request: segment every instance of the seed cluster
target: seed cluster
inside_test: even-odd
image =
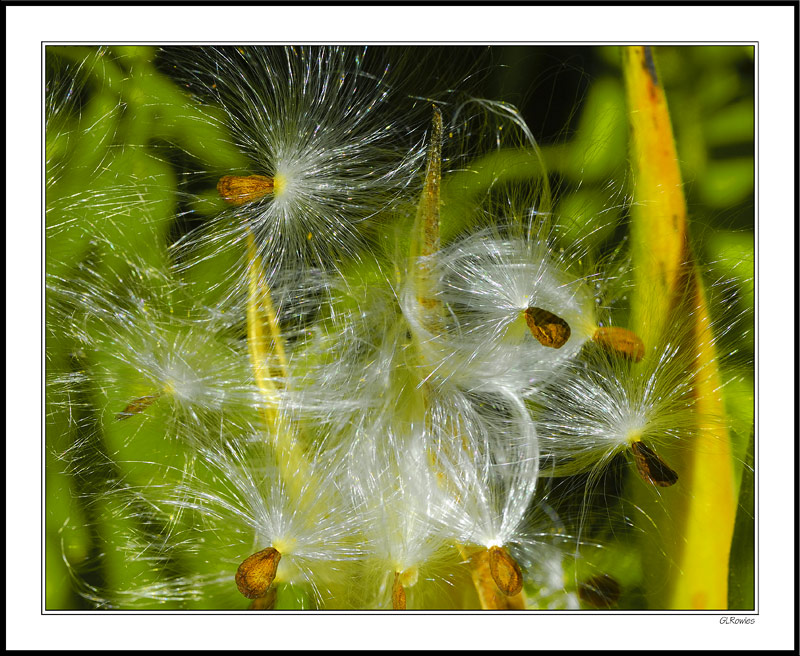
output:
[[[164,266],[149,265],[144,252],[119,255],[113,231],[91,237],[113,265],[48,276],[49,331],[76,345],[72,372],[53,377],[51,385],[59,410],[78,417],[99,396],[108,410],[95,420],[81,418],[75,443],[62,451],[66,468],[86,476],[105,466],[106,482],[85,496],[125,518],[123,553],[146,553],[146,567],[126,589],[83,591],[110,607],[146,607],[158,603],[215,608],[269,610],[275,607],[417,609],[471,608],[498,609],[615,607],[627,592],[610,574],[583,575],[582,551],[589,498],[583,492],[628,459],[629,481],[656,495],[679,490],[679,475],[663,458],[696,435],[700,410],[692,394],[692,354],[685,349],[692,313],[676,319],[669,335],[645,344],[620,297],[609,298],[609,281],[625,286],[626,252],[596,265],[583,242],[563,243],[558,222],[524,181],[498,182],[478,201],[452,183],[483,156],[538,153],[518,112],[499,102],[419,104],[395,93],[390,79],[367,72],[363,48],[249,48],[166,49],[175,79],[197,96],[191,111],[223,132],[242,160],[239,167],[205,173],[216,178],[213,214],[174,241]],[[474,146],[475,125],[491,131],[500,147],[490,151]],[[126,457],[126,450],[139,442],[157,446],[148,463]],[[127,189],[125,210],[146,217],[149,207]],[[96,446],[103,436],[115,445],[113,456]],[[449,220],[464,229],[445,232]]]

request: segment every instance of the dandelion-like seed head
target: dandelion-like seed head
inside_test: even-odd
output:
[[[59,317],[63,332],[59,339],[69,337],[81,346],[81,353],[99,393],[105,398],[107,417],[136,424],[146,420],[156,407],[166,406],[157,421],[167,420],[166,437],[181,431],[189,440],[201,435],[224,414],[232,421],[236,418],[247,426],[261,401],[246,359],[246,344],[230,334],[228,327],[186,298],[184,288],[166,273],[130,260],[118,276],[110,277],[106,271],[87,268],[71,279],[50,276],[46,285],[50,312]],[[70,383],[67,377],[61,381],[52,381],[54,389]]]
[[[659,537],[653,575],[672,590],[697,577],[693,551],[706,522],[706,487],[733,529],[738,471],[726,468],[746,450],[723,427],[720,362],[743,349],[738,330],[721,350],[716,340],[730,328],[711,326],[708,310],[733,299],[704,286],[679,213],[663,223],[663,244],[647,236],[634,210],[629,256],[618,181],[596,188],[616,140],[594,153],[581,118],[573,145],[540,149],[520,110],[504,102],[466,98],[460,88],[434,94],[395,75],[406,59],[383,59],[392,52],[426,63],[407,49],[325,46],[225,47],[134,49],[57,47],[48,58],[64,75],[47,76],[46,103],[48,438],[49,455],[64,467],[47,486],[69,490],[74,542],[62,548],[65,566],[83,597],[100,608],[189,608],[270,610],[278,606],[322,609],[567,608],[614,605],[628,589],[651,602],[650,553],[626,539]],[[629,470],[657,491],[658,513],[626,496]],[[573,181],[583,165],[589,174],[579,193],[555,199],[550,185]],[[649,63],[635,68],[658,85]],[[440,85],[447,75],[439,63],[431,76]],[[650,210],[638,187],[635,210]],[[633,282],[630,307],[620,289]]]
[[[456,242],[437,255],[433,268],[437,289],[436,298],[443,308],[443,325],[432,331],[423,323],[414,285],[409,283],[403,291],[403,307],[425,356],[431,364],[432,378],[473,391],[498,389],[526,392],[546,381],[560,364],[575,357],[596,327],[594,298],[585,279],[569,273],[545,242],[510,238],[502,239],[489,232],[484,232]],[[550,331],[554,325],[559,334],[554,340]]]
[[[251,161],[249,176],[261,176],[263,191],[232,192],[225,198],[235,204],[206,226],[175,245],[187,267],[200,259],[200,242],[214,242],[219,249],[239,248],[251,237],[271,283],[274,276],[294,271],[300,280],[309,267],[335,268],[341,260],[358,254],[366,240],[364,225],[393,207],[414,178],[424,156],[419,144],[422,126],[409,119],[415,112],[400,113],[392,91],[390,68],[377,66],[380,55],[363,49],[330,47],[242,48],[195,49],[175,57],[177,75],[203,99],[223,109],[223,123],[237,146]]]
[[[650,356],[641,362],[627,360],[594,344],[587,346],[580,358],[566,365],[536,398],[537,422],[541,437],[543,464],[542,474],[560,476],[581,473],[603,466],[615,455],[641,442],[653,445],[675,446],[690,441],[697,431],[697,409],[692,393],[691,355],[681,341],[681,326],[676,323],[674,337],[655,346]]]
[[[217,446],[212,445],[201,449],[202,464],[214,476],[198,475],[189,479],[176,492],[165,500],[165,504],[197,516],[200,530],[192,539],[202,542],[207,550],[214,543],[220,548],[220,571],[230,573],[226,583],[233,586],[233,573],[244,559],[266,548],[275,549],[280,556],[274,575],[275,584],[297,584],[307,587],[318,604],[324,604],[331,597],[330,588],[340,576],[343,565],[357,559],[361,553],[357,538],[361,530],[360,520],[337,486],[338,475],[322,462],[313,460],[306,482],[296,489],[286,481],[262,437],[246,445],[224,440]]]

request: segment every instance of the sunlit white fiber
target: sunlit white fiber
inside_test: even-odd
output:
[[[520,550],[520,564],[526,571],[526,593],[528,607],[534,609],[561,610],[576,610],[580,608],[580,603],[574,591],[567,588],[568,578],[565,565],[566,558],[565,550],[555,545],[540,541],[533,549]]]
[[[447,503],[437,511],[460,543],[487,547],[504,545],[520,540],[524,531],[524,520],[535,494],[539,465],[539,448],[536,428],[521,399],[512,395],[486,397],[479,400],[469,409],[463,405],[455,412],[446,407],[440,411],[449,414],[447,418],[439,418],[435,409],[432,422],[434,466],[442,476],[443,486],[449,495]]]
[[[437,287],[436,300],[441,302],[443,319],[442,330],[429,329],[421,320],[414,285],[407,285],[403,295],[404,311],[433,370],[432,379],[450,382],[467,389],[527,391],[546,380],[559,364],[575,357],[596,327],[594,298],[587,280],[571,273],[544,239],[497,238],[496,233],[482,232],[455,243],[436,256],[433,270]],[[527,308],[541,308],[558,316],[569,324],[571,334],[567,342],[559,348],[546,347],[535,339],[526,323]]]
[[[399,307],[392,282],[376,268],[362,284],[343,289],[341,284],[332,279],[328,288],[330,302],[325,307],[325,315],[304,337],[304,349],[292,363],[289,383],[283,395],[286,408],[315,422],[325,422],[331,434],[367,434],[383,421],[385,426],[410,421],[417,415],[424,398],[416,370],[417,355]]]
[[[434,515],[443,497],[421,435],[398,438],[389,429],[389,433],[371,435],[372,440],[358,440],[358,447],[349,455],[359,459],[361,467],[348,468],[353,472],[351,492],[364,524],[363,584],[357,592],[362,597],[356,604],[361,607],[391,608],[392,592],[395,581],[402,586],[410,609],[429,608],[444,604],[452,578],[459,565],[459,559],[448,530]]]
[[[175,64],[174,73],[203,100],[219,106],[224,112],[223,122],[237,148],[250,160],[250,170],[236,174],[262,175],[274,179],[274,193],[224,212],[198,232],[190,234],[177,245],[184,261],[190,266],[196,246],[217,254],[231,248],[241,248],[248,235],[253,234],[257,251],[268,270],[268,278],[284,269],[300,274],[309,266],[335,267],[339,261],[357,253],[364,237],[361,225],[392,205],[414,176],[424,153],[419,146],[421,130],[407,122],[408,114],[399,114],[391,92],[391,72],[388,66],[372,75],[367,64],[379,56],[366,48],[330,47],[190,48],[168,56]]]
[[[119,253],[133,253],[152,263],[165,261],[167,229],[175,218],[174,169],[158,154],[157,145],[137,141],[141,123],[147,120],[149,109],[164,100],[149,98],[144,102],[145,68],[134,64],[138,74],[130,75],[131,61],[114,49],[76,46],[49,46],[45,65],[59,68],[46,74],[45,140],[46,144],[46,255],[48,272],[64,271],[68,265],[90,252],[107,254],[112,257]]]
[[[542,475],[563,476],[586,472],[606,463],[616,454],[626,450],[634,441],[643,440],[651,445],[678,446],[691,441],[701,422],[693,391],[698,372],[693,373],[691,343],[685,341],[692,322],[684,318],[673,323],[664,339],[639,363],[621,358],[618,354],[595,347],[587,348],[580,359],[567,364],[535,398],[537,424],[542,448]],[[703,417],[706,423],[715,421],[714,417]]]
[[[600,217],[619,208],[592,208],[593,220],[558,215],[549,182],[575,168],[573,149],[547,148],[556,161],[551,172],[519,110],[504,102],[468,99],[455,87],[438,106],[445,118],[441,184],[420,184],[432,95],[415,90],[414,100],[397,92],[405,83],[380,63],[381,49],[338,47],[160,48],[154,62],[129,51],[78,49],[56,55],[65,77],[47,78],[46,99],[48,447],[64,467],[55,474],[73,501],[63,533],[86,533],[62,549],[77,590],[98,607],[242,609],[267,598],[240,591],[237,567],[270,546],[281,554],[272,588],[288,607],[439,610],[480,604],[498,605],[481,584],[532,608],[579,608],[576,587],[586,570],[604,573],[602,558],[583,552],[590,543],[621,567],[641,562],[627,555],[645,538],[664,550],[654,516],[622,492],[623,458],[641,440],[677,467],[669,455],[718,419],[700,415],[694,385],[706,372],[697,368],[692,307],[674,307],[665,339],[635,363],[607,339],[610,286],[629,281],[627,266],[597,266],[591,233],[625,227]],[[241,203],[215,186],[223,176],[264,176],[266,191]],[[534,310],[554,316],[570,328],[569,338],[556,347],[535,331]],[[521,568],[525,595],[510,594],[495,571],[500,553],[519,584]],[[410,231],[421,191],[427,200],[428,235]],[[613,254],[600,243],[596,257],[615,260],[626,247],[624,238]],[[738,332],[711,366],[742,347]],[[716,312],[730,297],[714,298],[710,285],[709,304]],[[427,257],[409,260],[422,239]],[[149,119],[157,129],[138,130]]]
[[[159,501],[160,506],[191,519],[191,525],[185,529],[187,542],[219,575],[214,590],[199,588],[200,592],[214,598],[220,588],[236,591],[234,576],[240,563],[252,554],[270,546],[282,553],[274,584],[299,584],[308,588],[316,604],[323,605],[330,600],[330,588],[341,575],[342,568],[360,555],[362,549],[357,538],[361,525],[350,504],[345,502],[336,484],[335,463],[318,461],[311,464],[309,480],[303,483],[297,496],[290,490],[263,442],[253,441],[243,446],[228,439],[215,446],[198,448],[199,471]]]
[[[129,268],[122,275],[81,265],[72,280],[48,276],[46,294],[49,310],[60,320],[50,323],[62,331],[55,339],[70,338],[86,360],[91,372],[93,389],[104,396],[109,419],[133,418],[125,413],[126,405],[138,398],[151,397],[154,404],[168,404],[172,409],[167,415],[179,425],[187,423],[196,427],[215,426],[220,415],[245,417],[253,414],[262,402],[248,363],[246,344],[232,335],[225,324],[214,322],[204,308],[198,308],[186,297],[185,290],[164,272],[128,261]],[[55,389],[70,384],[68,377],[49,381]],[[186,433],[193,435],[198,432],[190,428]]]
[[[81,125],[80,114],[81,95],[91,84],[91,69],[108,51],[104,49],[84,49],[74,48],[69,50],[75,57],[58,70],[48,70],[45,82],[45,132],[46,138],[45,159],[47,188],[50,193],[50,200],[58,196],[58,185],[64,172],[69,165],[74,148],[74,144],[85,125]],[[91,114],[94,107],[89,107],[87,113]],[[62,49],[59,53],[63,56],[66,52]]]

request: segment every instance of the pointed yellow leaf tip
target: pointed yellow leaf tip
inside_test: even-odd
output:
[[[598,327],[593,336],[593,341],[607,351],[611,352],[624,358],[637,362],[641,361],[645,353],[645,348],[644,343],[641,338],[632,331],[621,327]]]
[[[217,185],[217,190],[220,196],[228,203],[235,206],[239,206],[253,202],[273,193],[275,189],[275,182],[273,178],[260,175],[252,175],[250,176],[225,176],[220,179]]]
[[[665,328],[666,315],[673,310],[676,293],[682,288],[683,268],[688,256],[687,213],[679,162],[664,90],[658,79],[651,47],[641,46],[622,47],[623,63],[630,129],[630,148],[634,202],[631,211],[631,244],[634,267],[633,271],[637,289],[648,289],[647,308],[643,307],[644,300],[634,302],[632,309],[632,325],[636,326],[647,345],[656,344],[659,333]],[[657,319],[642,333],[645,317]]]
[[[404,587],[402,583],[401,572],[395,572],[394,580],[392,590],[392,608],[395,610],[406,610],[406,595]]]
[[[443,123],[442,112],[434,105],[430,142],[428,147],[426,173],[423,193],[418,212],[421,220],[422,242],[421,255],[428,256],[438,251],[440,242],[439,227],[441,176],[441,158]]]
[[[567,342],[571,334],[571,328],[565,320],[550,312],[541,308],[530,307],[525,310],[525,320],[534,338],[544,346],[559,349]]]
[[[426,171],[423,189],[419,202],[412,235],[411,250],[411,269],[415,274],[417,301],[425,311],[424,324],[430,328],[435,328],[441,308],[441,303],[436,297],[436,287],[432,274],[433,264],[429,259],[440,250],[440,200],[443,120],[441,111],[433,105],[432,129],[428,146]]]
[[[494,546],[489,549],[490,571],[493,579],[499,590],[507,596],[515,596],[521,592],[523,585],[523,579],[521,569],[515,559],[502,547]]]
[[[669,487],[678,482],[678,474],[667,465],[664,460],[657,455],[654,450],[647,446],[641,441],[634,441],[631,445],[631,450],[633,454],[637,470],[643,480],[657,487]]]
[[[677,609],[697,608],[714,609],[727,608],[729,575],[728,562],[736,514],[735,484],[729,432],[724,423],[725,409],[720,391],[721,384],[706,297],[689,243],[686,206],[678,158],[664,90],[658,77],[652,48],[637,46],[621,48],[631,135],[630,144],[634,202],[631,209],[631,252],[637,293],[633,298],[630,321],[649,348],[664,341],[676,312],[690,311],[695,320],[694,334],[688,337],[687,345],[695,355],[693,391],[698,429],[688,448],[676,454],[686,494],[653,499],[652,495],[637,502],[662,538],[662,550],[648,555],[647,576],[654,584],[645,590],[651,607]],[[637,468],[645,478],[649,467],[656,468],[664,462],[646,457],[640,450]],[[661,479],[668,482],[678,476],[668,467]]]
[[[236,572],[235,579],[238,588],[242,595],[250,599],[259,599],[267,596],[271,585],[274,580],[281,557],[280,551],[272,547],[268,547],[246,558],[240,565]]]

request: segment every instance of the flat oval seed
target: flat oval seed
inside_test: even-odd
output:
[[[619,327],[599,327],[595,332],[593,336],[593,341],[605,349],[635,362],[639,362],[643,357],[645,352],[645,348],[642,340],[633,332],[627,329]]]
[[[406,610],[406,594],[400,578],[401,576],[400,572],[395,572],[394,582],[392,589],[392,608],[395,610]]]
[[[139,397],[133,400],[120,412],[116,416],[116,421],[124,420],[147,409],[151,405],[159,398],[160,394],[158,394]]]
[[[515,560],[502,547],[494,546],[489,549],[490,565],[490,572],[495,583],[502,593],[508,596],[514,596],[521,592],[523,585],[523,581],[521,569]]]
[[[250,599],[265,597],[274,579],[281,556],[280,552],[271,546],[250,556],[242,562],[236,573],[235,580],[240,593]]]
[[[544,346],[558,349],[562,347],[568,340],[571,334],[571,329],[566,321],[554,314],[541,308],[530,307],[525,310],[525,316],[526,322],[534,338]]]
[[[674,485],[678,479],[678,474],[673,470],[650,448],[640,441],[635,441],[631,445],[637,470],[642,479],[658,487],[668,487]]]
[[[598,608],[609,608],[616,604],[621,594],[621,586],[615,579],[606,574],[599,574],[579,584],[578,589],[578,595],[580,600],[586,604]]]
[[[252,175],[250,176],[225,176],[220,179],[217,186],[218,192],[223,199],[230,204],[238,206],[258,200],[274,191],[274,178],[258,175]]]

